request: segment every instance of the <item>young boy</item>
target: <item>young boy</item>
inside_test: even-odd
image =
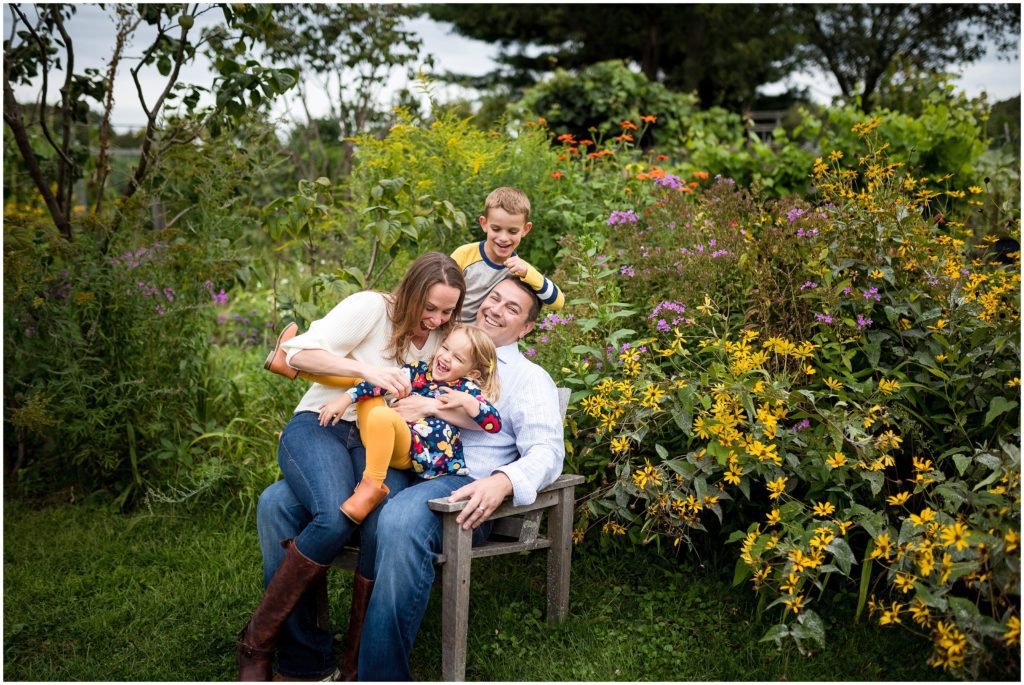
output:
[[[487,196],[483,215],[478,218],[485,235],[485,240],[460,246],[451,255],[463,270],[467,288],[461,313],[461,322],[475,324],[478,307],[492,287],[510,273],[519,277],[532,288],[545,306],[557,312],[564,304],[564,296],[560,289],[531,265],[516,255],[516,248],[532,227],[529,217],[531,206],[528,198],[522,191],[511,187],[498,187]]]

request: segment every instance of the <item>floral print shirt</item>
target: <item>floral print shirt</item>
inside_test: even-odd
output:
[[[410,456],[415,472],[425,480],[448,474],[468,474],[459,428],[438,417],[426,417],[408,424],[411,434]],[[497,410],[483,395],[479,387],[473,381],[463,378],[453,383],[433,380],[428,361],[415,364],[406,364],[403,368],[409,371],[413,393],[433,399],[438,396],[440,386],[466,392],[475,397],[480,403],[480,412],[472,419],[485,431],[496,434],[501,428],[501,419]],[[385,395],[385,390],[364,381],[348,390],[354,401]]]

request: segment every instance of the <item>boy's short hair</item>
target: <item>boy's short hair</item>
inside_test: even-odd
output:
[[[512,215],[520,214],[525,216],[525,221],[529,221],[531,206],[529,199],[523,191],[513,187],[500,187],[493,190],[487,197],[485,201],[484,216],[488,216],[489,209],[500,208]]]
[[[527,315],[527,321],[536,322],[542,307],[542,303],[536,292],[524,281],[520,277],[510,275],[501,280],[510,281],[514,283],[523,291],[530,295],[530,306]]]

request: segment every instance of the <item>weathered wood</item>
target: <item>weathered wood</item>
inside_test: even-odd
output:
[[[541,501],[543,496],[568,487],[574,487],[585,481],[584,477],[576,474],[563,474],[550,485],[539,491],[537,501]],[[459,512],[464,509],[469,500],[460,500],[456,502],[449,502],[446,497],[433,499],[428,501],[428,505],[431,510],[441,513]],[[490,518],[494,518],[517,513],[522,513],[539,508],[536,504],[515,506],[510,499],[505,501],[501,507],[494,512]],[[550,506],[551,501],[545,498],[546,506]]]
[[[574,498],[574,489],[568,488],[558,492],[559,501],[549,513],[548,530],[551,545],[548,550],[547,571],[547,621],[559,624],[564,620],[568,612],[571,560]]]
[[[442,550],[447,561],[442,567],[442,590],[443,594],[442,613],[442,679],[446,681],[464,681],[468,630],[468,619],[471,563],[472,531],[463,529],[454,515],[443,516],[443,537]]]
[[[544,512],[543,510],[537,510],[525,514],[522,518],[522,528],[519,538],[519,542],[528,543],[537,539],[540,528],[540,522]]]

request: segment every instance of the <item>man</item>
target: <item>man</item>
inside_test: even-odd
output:
[[[428,500],[448,496],[450,501],[469,500],[457,519],[464,529],[474,529],[473,543],[483,542],[491,526],[480,526],[509,494],[515,504],[530,504],[536,499],[537,491],[554,481],[561,473],[564,457],[563,427],[554,382],[542,368],[527,360],[518,350],[518,341],[532,330],[541,304],[531,289],[516,277],[499,282],[480,305],[476,323],[492,340],[497,348],[501,396],[497,406],[502,418],[502,430],[495,435],[479,431],[463,431],[462,436],[470,476],[445,476],[415,483],[393,497],[382,509],[376,533],[376,580],[363,627],[359,659],[359,680],[383,681],[411,680],[409,656],[426,607],[435,573],[432,559],[441,551],[441,519],[427,507]],[[433,400],[411,396],[395,404],[407,419],[429,413],[440,415]]]
[[[365,621],[353,602],[342,675],[353,677],[356,646],[363,645],[359,657],[359,674],[363,680],[411,680],[407,660],[426,606],[434,574],[432,559],[440,550],[440,518],[427,508],[427,500],[445,496],[470,501],[458,520],[467,529],[474,528],[474,544],[485,541],[491,525],[480,525],[509,494],[517,505],[535,501],[537,491],[554,481],[561,472],[564,456],[563,430],[554,383],[545,371],[522,356],[516,343],[532,330],[541,305],[531,288],[515,277],[498,283],[481,304],[476,323],[497,346],[501,397],[496,405],[502,417],[503,430],[495,435],[474,429],[461,432],[470,475],[421,480],[390,469],[387,483],[392,492],[385,504],[374,512],[359,529],[361,552],[359,574],[368,579],[377,575]],[[333,667],[330,632],[318,625],[312,596],[301,601],[282,630],[277,647],[279,660],[295,673],[329,673]],[[294,537],[308,521],[308,514],[281,481],[265,490],[257,509],[257,525],[266,566],[280,553],[279,541]],[[463,418],[446,416],[435,401],[413,395],[394,405],[407,420],[434,413],[464,427],[476,426]],[[363,458],[363,449],[349,446],[355,460]]]

